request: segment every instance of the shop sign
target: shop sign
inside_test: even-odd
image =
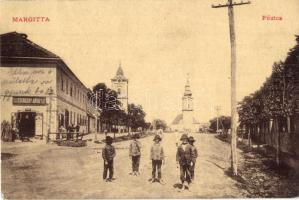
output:
[[[13,105],[46,105],[46,97],[13,97]]]

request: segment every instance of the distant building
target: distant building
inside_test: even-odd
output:
[[[53,132],[58,132],[58,128],[62,126],[66,128],[73,124],[80,126],[80,132],[87,132],[88,125],[87,122],[87,88],[70,69],[61,58],[27,39],[27,35],[15,32],[0,35],[1,43],[1,66],[0,70],[1,84],[1,120],[6,120],[12,123],[13,127],[18,128],[19,132],[27,137],[34,137],[36,136],[45,137],[48,131]]]
[[[96,96],[94,92],[93,94],[93,91],[89,89],[87,93],[87,132],[89,133],[98,132],[100,128],[99,125],[100,124],[99,119],[101,113],[101,109],[100,108],[96,106]],[[97,122],[96,120],[97,118]]]
[[[118,96],[118,100],[120,101],[122,105],[122,110],[123,108],[126,113],[128,110],[128,84],[129,80],[124,76],[123,68],[122,70],[121,64],[120,64],[115,76],[111,79],[111,85],[112,89],[116,91]]]
[[[185,86],[185,90],[182,99],[182,113],[177,116],[174,120],[171,125],[171,129],[175,131],[185,131],[198,132],[200,127],[200,123],[196,120],[195,119],[193,115],[193,102],[192,91],[191,93],[189,78],[187,78],[187,82]]]

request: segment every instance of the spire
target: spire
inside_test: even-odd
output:
[[[122,70],[121,62],[119,62],[119,66],[117,71],[116,74],[112,80],[128,80],[124,75],[123,68]]]
[[[123,70],[121,66],[121,63],[119,63],[119,67],[117,71],[116,76],[124,76],[124,74]]]
[[[187,79],[186,86],[190,86],[190,81],[189,83],[190,76],[188,72],[187,74]]]
[[[184,96],[192,96],[192,93],[190,89],[190,77],[188,72],[187,75],[187,79],[185,87]]]

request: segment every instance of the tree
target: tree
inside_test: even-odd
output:
[[[278,166],[280,163],[280,142],[281,138],[280,132],[291,132],[294,128],[291,124],[290,118],[295,115],[296,105],[296,85],[299,86],[299,69],[298,65],[299,57],[299,36],[296,36],[297,43],[294,48],[290,50],[287,57],[283,63],[283,61],[275,62],[272,67],[272,72],[269,78],[268,77],[261,88],[251,95],[244,98],[239,104],[238,108],[240,125],[243,126],[245,125],[249,132],[253,132],[253,134],[258,135],[263,124],[269,125],[271,120],[273,123],[272,129],[267,133],[271,134],[271,138],[270,143],[275,144],[276,142],[276,151],[277,149],[276,159]],[[273,138],[273,133],[276,134],[276,139]]]
[[[132,103],[128,105],[128,117],[127,119],[128,123],[127,123],[129,127],[131,127],[133,131],[136,131],[139,127],[143,128],[143,129],[147,127],[145,120],[146,113],[143,110],[142,106],[140,105],[136,105]]]
[[[227,132],[228,129],[230,129],[231,123],[231,117],[229,116],[220,116],[218,119],[220,126],[224,131],[225,132]],[[210,120],[210,126],[209,128],[214,132],[216,132],[217,128],[217,117],[216,117]]]
[[[167,127],[167,125],[165,121],[160,119],[154,119],[152,124],[155,129],[162,129],[164,131]]]
[[[117,98],[117,92],[109,88],[104,84],[106,83],[99,83],[93,87],[93,92],[99,94],[97,95],[98,99],[98,105],[97,105],[102,111],[100,119],[101,125],[105,124],[106,128],[109,128],[109,131],[111,131],[113,125],[120,125],[124,124],[125,114],[123,110],[121,110],[121,103]]]
[[[113,126],[126,126],[132,128],[133,131],[136,131],[140,127],[144,129],[148,127],[145,121],[145,117],[146,113],[143,110],[142,106],[133,104],[133,103],[128,105],[128,113],[121,109],[121,102],[117,98],[117,92],[109,88],[103,83],[99,83],[93,87],[94,93],[98,91],[98,107],[100,107],[102,111],[101,114],[100,122],[106,126],[111,132]],[[117,130],[113,130],[114,133]]]

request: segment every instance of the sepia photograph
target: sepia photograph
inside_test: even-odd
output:
[[[0,0],[0,103],[1,141],[1,199],[141,199],[296,198],[299,194],[299,0],[293,0],[114,0]]]

